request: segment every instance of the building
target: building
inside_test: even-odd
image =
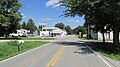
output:
[[[22,36],[29,36],[27,35],[31,32],[29,30],[23,29],[19,29],[21,30],[17,30],[17,34],[22,34]]]
[[[99,32],[95,33],[92,29],[90,32],[90,34],[93,39],[102,40],[103,38],[103,34]],[[113,40],[113,31],[109,32],[111,31],[104,33],[105,39],[108,40]],[[120,32],[119,34],[119,40],[120,38]]]
[[[40,36],[46,36],[50,37],[59,36],[64,36],[68,33],[64,30],[59,29],[61,28],[53,27],[44,27],[43,27],[41,32],[40,30]]]
[[[103,34],[99,32],[97,33],[91,32],[91,36],[93,39],[102,40],[103,38]],[[108,32],[104,34],[106,40],[113,40],[113,32]],[[119,34],[119,40],[120,38],[120,32]]]

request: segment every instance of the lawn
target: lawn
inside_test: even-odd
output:
[[[79,39],[84,40],[89,40],[85,37],[81,37],[83,38],[79,37],[78,36]]]
[[[105,56],[110,58],[114,60],[120,61],[120,47],[113,45],[115,44],[110,43],[106,43],[98,42],[94,42],[96,43],[88,44],[91,48]]]
[[[1,39],[0,37],[0,40],[54,40],[56,38],[42,38],[44,39],[40,38],[36,38],[24,37],[12,37],[6,38],[2,37]]]
[[[12,42],[8,42],[0,43],[0,61],[2,61],[3,60],[11,57],[24,52],[37,47],[43,45],[47,43],[45,42],[26,42],[20,46],[20,51],[18,52],[17,48],[18,50],[17,46],[17,42],[13,41]]]

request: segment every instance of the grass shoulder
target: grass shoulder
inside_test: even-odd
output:
[[[83,38],[79,37],[78,36],[79,39],[84,40],[89,40],[85,37],[81,37]]]
[[[78,34],[77,37],[81,40],[88,40],[88,38],[86,37],[80,37]]]
[[[105,56],[117,61],[120,61],[120,51],[119,47],[118,47],[111,43],[104,43],[100,42],[96,42],[89,45],[93,50],[94,50],[100,53]]]
[[[0,43],[0,61],[4,60],[11,57],[19,54],[34,48],[38,47],[47,43],[48,42],[26,42],[20,46],[20,51],[16,50],[18,49],[17,46],[16,42],[14,41],[10,42],[8,42]]]

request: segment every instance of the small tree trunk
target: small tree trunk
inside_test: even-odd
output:
[[[105,39],[104,32],[102,33],[103,39],[103,43],[105,43]]]
[[[118,26],[114,26],[113,29],[113,43],[117,46],[119,43],[119,27]]]
[[[6,40],[8,38],[8,34],[6,32],[5,36]]]

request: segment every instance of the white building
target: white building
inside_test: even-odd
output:
[[[98,33],[94,33],[92,30],[91,35],[91,37],[94,39],[102,40],[103,38],[103,34],[99,32]],[[113,31],[105,33],[104,32],[105,39],[108,40],[113,40]],[[119,40],[120,38],[120,32],[119,34]]]
[[[91,38],[99,40],[102,40],[103,38],[103,34],[99,32],[96,33],[92,30],[95,26],[93,25],[88,26],[92,29],[90,31],[89,31]],[[104,33],[105,39],[108,40],[113,40],[113,31],[106,31],[108,32]],[[120,38],[120,32],[119,34],[119,40]],[[106,30],[106,27],[105,28]]]
[[[40,36],[49,36],[47,37],[51,36],[49,37],[60,36],[64,36],[68,33],[64,30],[59,29],[61,28],[53,27],[43,27],[42,31],[40,31]]]
[[[17,30],[17,33],[21,34],[26,35],[30,33],[30,31],[25,29],[19,29],[21,30]]]

